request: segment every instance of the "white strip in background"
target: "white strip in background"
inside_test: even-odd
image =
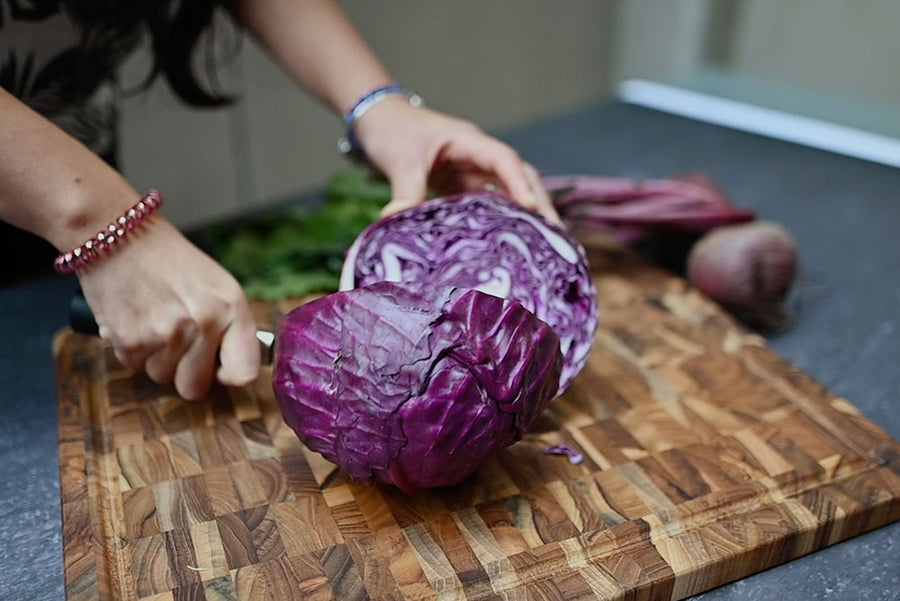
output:
[[[732,100],[646,80],[626,80],[617,85],[616,95],[621,101],[752,133],[792,142],[900,168],[900,140],[863,130]]]

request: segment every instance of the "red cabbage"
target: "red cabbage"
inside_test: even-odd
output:
[[[359,235],[349,251],[341,277],[341,289],[345,290],[382,281],[424,282],[473,289],[517,301],[553,328],[559,337],[564,361],[558,392],[562,393],[584,365],[593,343],[598,322],[596,295],[584,249],[568,232],[523,209],[497,192],[479,191],[430,201],[376,222]]]
[[[555,332],[518,303],[472,290],[386,282],[330,295],[294,309],[279,322],[272,384],[284,419],[310,449],[320,453],[355,479],[394,484],[407,493],[420,488],[452,485],[466,478],[491,455],[521,438],[556,392],[563,360]]]

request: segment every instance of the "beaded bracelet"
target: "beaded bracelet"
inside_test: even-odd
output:
[[[84,267],[90,262],[114,249],[129,233],[140,225],[151,215],[156,212],[163,203],[163,198],[157,190],[150,190],[131,208],[95,236],[71,251],[60,255],[54,260],[54,267],[60,274],[68,274]]]
[[[373,107],[391,95],[398,94],[405,95],[410,105],[416,107],[423,106],[424,102],[421,96],[397,84],[390,84],[372,89],[363,95],[344,116],[345,135],[338,140],[337,148],[340,153],[360,160],[365,160],[365,154],[353,130],[355,123],[367,112]]]

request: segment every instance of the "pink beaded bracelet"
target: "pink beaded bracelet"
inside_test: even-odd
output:
[[[131,208],[95,236],[71,251],[60,255],[55,259],[54,264],[56,271],[62,274],[68,274],[82,268],[95,259],[110,252],[133,230],[139,226],[163,204],[163,198],[157,190],[150,190]]]

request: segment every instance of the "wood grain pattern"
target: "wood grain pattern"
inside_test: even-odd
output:
[[[307,450],[282,421],[266,375],[249,388],[230,390],[217,387],[204,402],[185,403],[169,388],[123,370],[103,342],[64,331],[56,338],[65,583],[67,599],[148,600],[340,599],[415,600],[573,599],[642,600],[680,599],[830,545],[900,518],[900,445],[842,400],[767,348],[762,338],[746,331],[683,282],[626,255],[593,257],[603,322],[587,367],[564,396],[554,401],[533,433],[483,466],[473,478],[453,488],[407,496],[394,489],[354,484],[318,455]],[[562,457],[543,454],[546,446],[565,442],[584,451],[585,461],[573,467]],[[255,313],[268,323],[294,305],[256,306]]]

